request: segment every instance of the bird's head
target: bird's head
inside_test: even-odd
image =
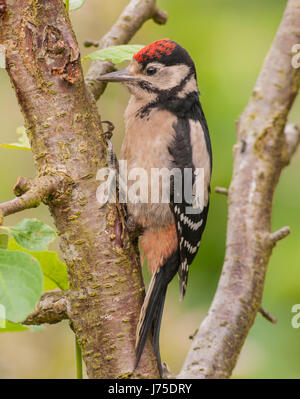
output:
[[[175,42],[168,39],[163,39],[154,42],[146,46],[133,56],[132,61],[126,69],[106,74],[101,76],[99,80],[111,82],[120,82],[126,85],[131,93],[135,96],[140,98],[147,97],[152,94],[171,93],[182,96],[184,91],[188,92],[197,91],[196,74],[194,63],[186,50]]]

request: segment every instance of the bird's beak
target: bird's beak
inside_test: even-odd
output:
[[[136,77],[130,73],[128,69],[124,69],[124,70],[117,71],[110,73],[102,75],[97,79],[99,80],[109,82],[126,82],[133,81],[137,80],[137,77]]]

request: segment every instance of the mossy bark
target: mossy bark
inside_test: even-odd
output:
[[[106,166],[106,144],[103,138],[100,118],[93,98],[85,84],[81,66],[79,49],[62,0],[6,0],[4,9],[0,16],[0,42],[5,45],[7,54],[7,69],[23,112],[35,162],[39,176],[59,176],[62,183],[49,200],[49,207],[59,233],[61,246],[68,268],[70,284],[68,313],[71,325],[81,346],[89,378],[139,377],[144,378],[155,378],[159,376],[150,339],[147,343],[144,355],[137,371],[133,373],[135,354],[135,329],[143,299],[144,290],[137,248],[129,239],[125,230],[121,232],[122,218],[118,207],[113,204],[101,207],[96,198],[98,183],[95,176],[99,168]]]

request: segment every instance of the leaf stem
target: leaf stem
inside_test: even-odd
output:
[[[66,0],[65,2],[68,15],[69,13],[69,0]]]

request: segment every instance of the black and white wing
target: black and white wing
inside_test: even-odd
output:
[[[174,128],[176,135],[173,145],[170,148],[170,153],[173,158],[174,166],[181,170],[182,182],[182,186],[176,184],[176,179],[173,183],[172,199],[170,205],[171,209],[173,213],[176,226],[179,245],[180,259],[180,265],[178,271],[180,283],[180,298],[183,298],[186,290],[188,277],[188,269],[197,253],[206,223],[209,205],[210,182],[212,163],[211,149],[209,135],[207,125],[200,105],[200,109],[196,114],[197,118],[183,119],[179,119]]]

